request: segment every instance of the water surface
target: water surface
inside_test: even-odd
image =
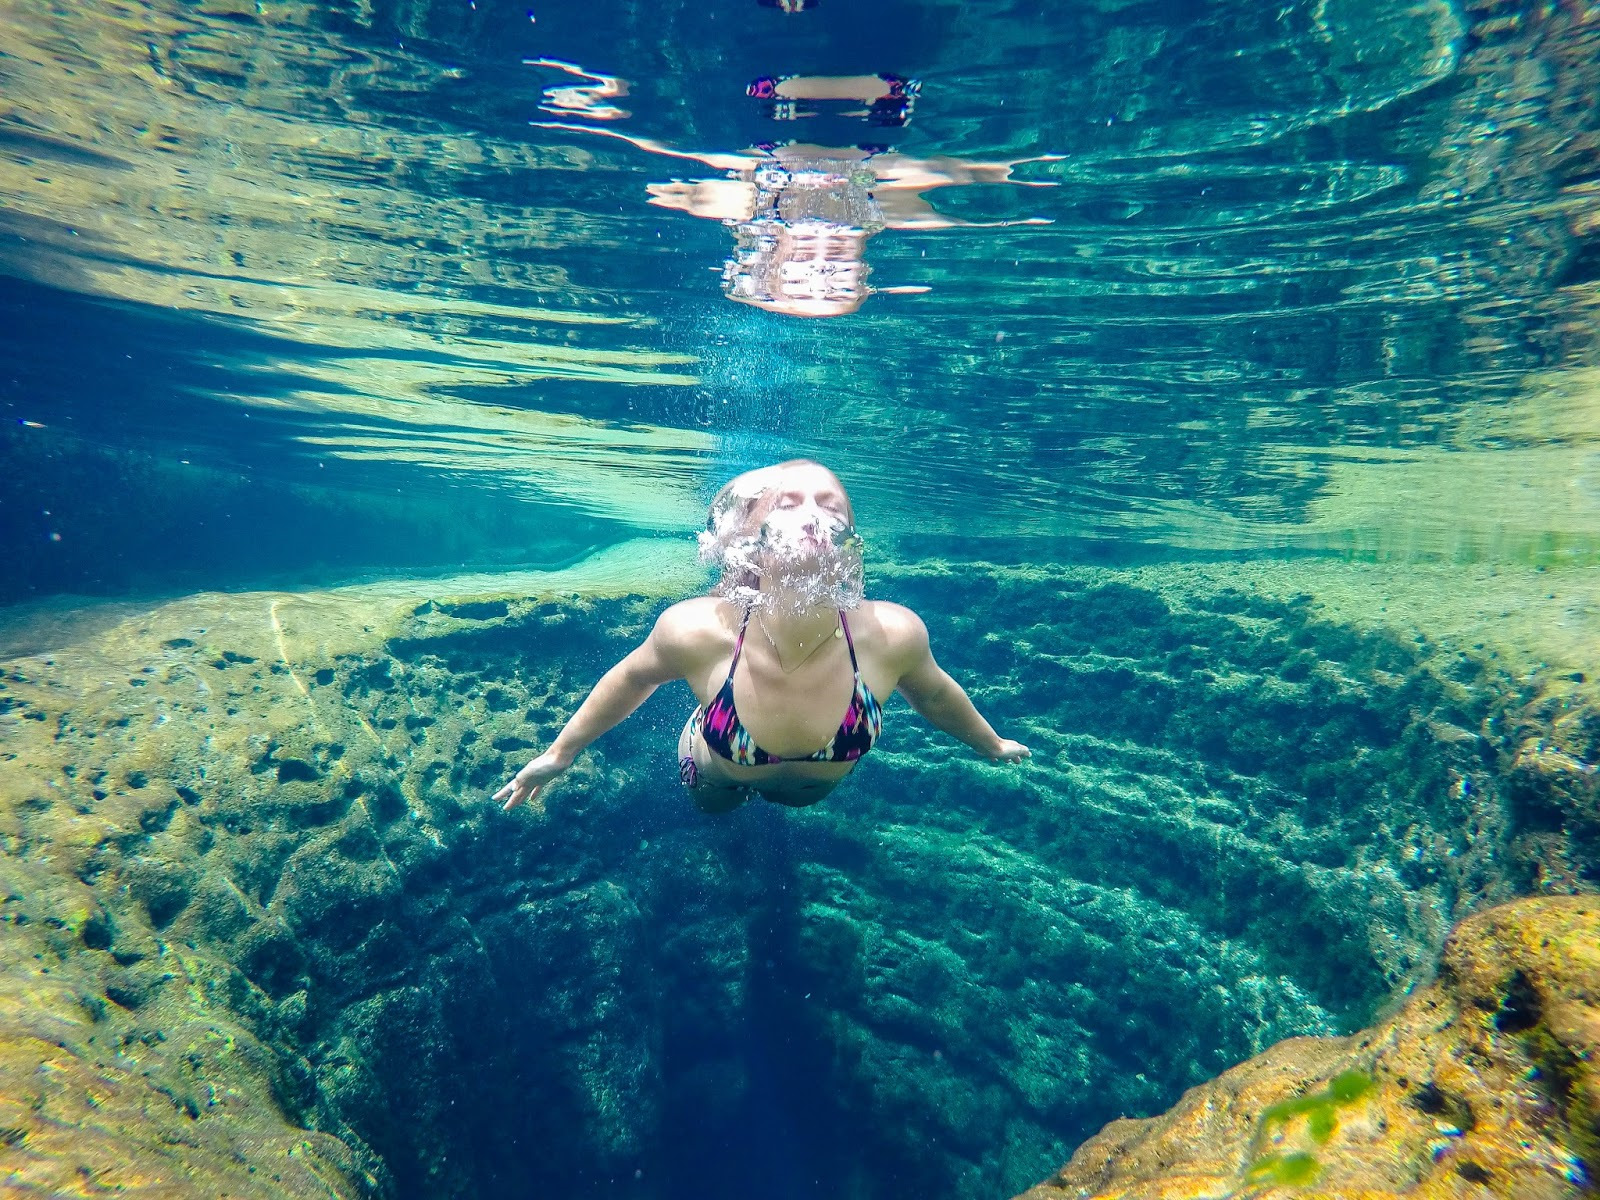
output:
[[[94,574],[70,543],[95,543],[116,512],[45,518],[58,456],[130,455],[180,489],[188,466],[317,490],[310,507],[401,495],[394,523],[423,525],[411,539],[365,530],[342,556],[297,508],[282,519],[320,549],[304,563],[287,546],[270,565],[311,575],[515,560],[544,564],[632,534],[692,529],[706,491],[734,466],[802,449],[835,464],[857,490],[869,531],[978,537],[991,555],[1312,549],[1386,557],[1591,562],[1600,500],[1595,451],[1595,27],[1578,13],[1332,2],[1233,11],[1129,4],[1060,8],[994,2],[825,4],[792,15],[759,4],[463,3],[416,5],[150,4],[12,9],[1,19],[0,264],[7,273],[7,456],[43,466],[7,495],[7,535],[27,548],[31,590],[111,590],[134,572]],[[933,165],[1017,162],[1009,182],[956,182],[920,196],[940,220],[1027,225],[883,230],[867,239],[872,295],[850,316],[803,321],[729,302],[718,283],[735,231],[650,202],[652,187],[731,175],[666,151],[722,156],[797,142]],[[921,84],[906,124],[875,124],[836,103],[786,121],[744,93],[752,78],[880,72]],[[412,506],[491,517],[475,537],[431,527]]]

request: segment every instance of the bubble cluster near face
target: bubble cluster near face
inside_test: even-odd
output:
[[[832,516],[809,536],[802,520],[783,513],[763,513],[765,497],[778,481],[778,468],[763,468],[737,477],[714,499],[705,531],[698,536],[700,561],[718,566],[722,575],[713,593],[747,609],[800,613],[819,607],[853,609],[862,602],[864,589],[863,541],[848,522]]]

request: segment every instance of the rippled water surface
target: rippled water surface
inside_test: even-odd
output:
[[[1384,557],[1592,561],[1600,528],[1600,388],[1594,376],[1600,205],[1596,142],[1600,21],[1583,5],[1393,5],[1344,0],[1257,6],[826,1],[792,14],[748,0],[694,6],[605,0],[300,3],[7,4],[0,13],[0,253],[6,455],[18,464],[3,512],[31,591],[112,589],[135,575],[96,543],[150,492],[234,497],[220,509],[286,506],[278,569],[307,569],[320,505],[366,505],[361,547],[327,544],[310,557],[346,570],[560,558],[633,534],[695,527],[711,483],[778,450],[816,453],[851,481],[869,531],[1207,551],[1311,548]],[[743,231],[715,205],[760,169],[836,160],[867,172],[876,223],[857,244],[866,273],[853,310],[819,320],[761,309],[723,294]],[[746,95],[753,79],[880,74],[915,82],[914,103],[773,102]]]

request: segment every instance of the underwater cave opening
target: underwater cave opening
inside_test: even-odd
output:
[[[1417,648],[1316,623],[1302,606],[1224,596],[1181,612],[1146,590],[1114,585],[1070,592],[1024,579],[974,580],[980,595],[933,597],[910,575],[895,590],[926,613],[964,676],[990,679],[989,696],[1012,694],[1053,737],[1025,774],[962,760],[896,705],[899,740],[820,808],[797,813],[759,804],[713,819],[686,804],[659,751],[681,720],[678,699],[657,698],[595,753],[596,766],[533,827],[477,814],[476,868],[508,883],[496,918],[522,926],[520,965],[492,972],[519,1011],[508,1025],[541,1027],[538,1054],[514,1041],[496,1069],[514,1069],[540,1117],[505,1132],[545,1146],[538,1164],[493,1177],[499,1194],[581,1194],[617,1187],[664,1200],[766,1190],[787,1196],[920,1194],[959,1200],[1010,1194],[1041,1178],[1107,1119],[1157,1111],[1190,1087],[1287,1035],[1353,1030],[1430,961],[1448,920],[1494,884],[1495,844],[1462,845],[1469,814],[1489,831],[1500,799],[1479,740],[1428,732],[1482,721],[1484,701],[1437,678]],[[1027,632],[1027,650],[961,638],[958,627],[974,609]],[[422,1196],[439,1178],[400,1171],[398,1194]],[[1050,605],[1064,616],[1050,629],[1018,619]],[[492,676],[493,665],[457,660],[448,669]]]

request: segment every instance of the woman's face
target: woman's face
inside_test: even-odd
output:
[[[764,563],[769,569],[790,570],[814,568],[818,560],[836,549],[852,529],[852,516],[848,499],[838,479],[821,466],[803,465],[783,469],[767,492],[757,510]]]
[[[863,259],[865,232],[857,227],[805,219],[791,224],[769,221],[756,222],[761,230],[755,254],[736,254],[725,270],[725,290],[731,299],[771,311],[802,317],[827,317],[847,315],[859,309],[871,292],[866,283],[870,271]]]
[[[777,611],[804,612],[818,605],[852,609],[862,601],[862,543],[853,526],[854,514],[842,483],[824,467],[803,460],[748,471],[726,484],[713,503],[706,531],[700,535],[702,561],[719,563],[723,573],[717,593],[748,607],[759,603]]]
[[[779,246],[782,256],[775,304],[782,310],[801,315],[845,315],[858,309],[866,297],[865,281],[867,272],[863,259],[864,234],[856,228],[813,222],[800,222],[790,230],[787,244]]]

